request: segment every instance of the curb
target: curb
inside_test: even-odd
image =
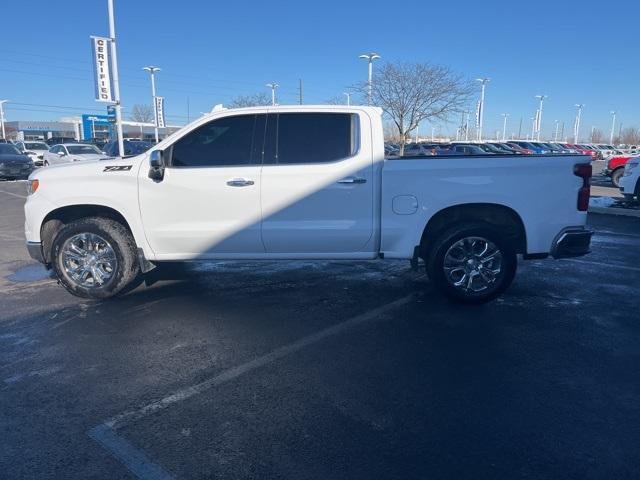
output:
[[[620,208],[604,207],[588,206],[588,213],[601,214],[632,217],[640,218],[640,210],[635,210]]]

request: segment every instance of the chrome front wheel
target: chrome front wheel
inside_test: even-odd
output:
[[[69,279],[79,286],[85,288],[95,288],[103,286],[111,280],[118,267],[118,263],[115,251],[108,241],[95,233],[81,233],[69,237],[63,244],[61,250],[61,259],[64,270]]]

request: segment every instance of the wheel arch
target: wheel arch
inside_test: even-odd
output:
[[[74,205],[67,205],[53,210],[46,215],[41,224],[40,231],[40,237],[44,258],[46,263],[51,263],[51,247],[54,239],[57,234],[63,227],[69,223],[83,218],[94,217],[108,218],[118,222],[124,226],[132,236],[135,242],[139,245],[130,223],[121,212],[111,207],[95,204],[76,204]]]
[[[494,203],[467,203],[449,206],[438,211],[429,219],[422,233],[419,248],[421,257],[426,258],[435,239],[454,224],[465,222],[477,222],[484,223],[504,231],[515,249],[517,253],[527,253],[526,231],[521,217],[515,210],[505,205]]]

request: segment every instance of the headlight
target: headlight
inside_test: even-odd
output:
[[[38,190],[39,186],[39,180],[37,179],[32,179],[34,180],[29,180],[28,187],[27,186],[28,195],[32,195],[33,194]]]

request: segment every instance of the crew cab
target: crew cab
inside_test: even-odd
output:
[[[445,155],[385,158],[382,110],[374,107],[322,106],[277,106],[218,110],[195,121],[138,156],[45,167],[30,177],[30,193],[25,205],[27,247],[32,257],[53,268],[61,284],[74,295],[100,299],[117,295],[158,264],[166,261],[331,259],[346,260],[408,259],[415,268],[423,261],[431,281],[452,299],[475,304],[495,298],[509,286],[516,271],[518,253],[525,258],[566,257],[588,254],[592,231],[585,227],[591,169],[588,157],[573,155]]]

